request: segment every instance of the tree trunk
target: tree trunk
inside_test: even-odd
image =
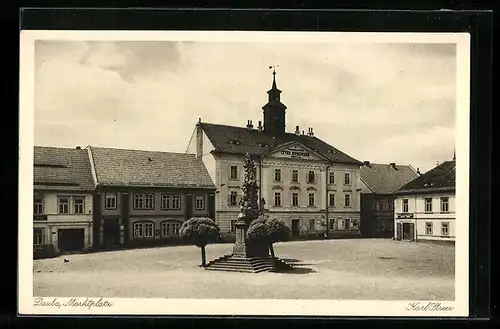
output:
[[[206,266],[206,255],[205,246],[202,246],[201,249],[202,261],[201,266],[204,267]]]
[[[273,266],[276,267],[275,255],[274,250],[272,242],[269,246],[269,250],[271,255],[271,258],[273,262]]]

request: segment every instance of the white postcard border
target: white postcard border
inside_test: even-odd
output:
[[[347,316],[426,316],[455,317],[468,315],[469,287],[468,265],[469,245],[469,155],[470,37],[469,33],[388,33],[334,32],[263,32],[241,31],[63,31],[23,30],[20,39],[20,87],[19,190],[18,309],[20,315],[65,314],[162,315],[232,315]],[[274,300],[180,299],[129,299],[111,298],[101,299],[112,306],[89,306],[83,303],[87,298],[76,298],[84,306],[66,307],[60,305],[71,301],[70,297],[47,297],[43,299],[53,306],[36,307],[33,295],[32,219],[34,121],[34,41],[41,40],[141,40],[229,42],[292,42],[309,43],[326,42],[351,43],[455,43],[457,47],[457,102],[456,125],[456,157],[457,161],[456,184],[456,210],[455,279],[455,301],[386,301],[342,300]],[[99,297],[95,296],[91,299],[98,304]]]

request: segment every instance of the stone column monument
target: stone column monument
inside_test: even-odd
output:
[[[236,234],[236,241],[233,250],[233,257],[249,257],[253,255],[246,242],[246,232],[251,222],[259,217],[259,212],[258,198],[257,194],[258,186],[256,180],[256,168],[253,159],[246,153],[244,163],[244,174],[245,172],[243,187],[242,186],[243,195],[240,201],[240,214],[235,224]]]

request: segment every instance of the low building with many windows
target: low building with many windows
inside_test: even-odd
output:
[[[411,166],[392,163],[388,164],[378,164],[365,161],[360,171],[361,187],[361,221],[360,225],[361,235],[368,238],[380,237],[389,238],[394,236],[394,192],[407,183],[417,178],[420,174]]]
[[[360,203],[359,171],[362,163],[315,136],[311,127],[306,134],[296,126],[295,131],[287,132],[285,128],[285,116],[286,106],[281,103],[279,90],[273,77],[272,89],[268,91],[268,103],[263,106],[263,126],[261,120],[256,128],[250,119],[244,127],[232,126],[198,121],[188,148],[188,152],[203,160],[217,188],[216,199],[216,221],[223,235],[231,235],[235,230],[235,224],[239,213],[239,201],[243,193],[244,170],[243,166],[245,153],[253,156],[257,169],[258,192],[261,210],[266,211],[270,217],[282,220],[290,227],[293,236],[323,235],[325,233],[335,235],[359,235]]]
[[[79,149],[34,146],[34,206],[33,241],[35,253],[47,246],[51,246],[55,252],[67,252],[87,250],[92,248],[93,242],[92,230],[93,218],[93,199],[94,183],[87,151]]]
[[[455,174],[456,162],[453,160],[444,162],[412,181],[403,186],[395,192],[395,239],[411,241],[419,240],[446,241],[455,241]]]
[[[96,197],[94,203],[95,220],[94,231],[96,243],[100,248],[110,248],[130,244],[153,243],[163,243],[178,241],[180,227],[185,220],[195,216],[215,219],[214,197],[215,187],[202,161],[191,154],[93,147],[89,146],[87,150],[92,166],[92,170],[96,184]]]

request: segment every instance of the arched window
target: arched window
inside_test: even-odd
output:
[[[154,223],[149,221],[143,221],[139,222],[134,222],[133,225],[133,237],[134,239],[147,238],[153,238],[154,236]]]
[[[163,221],[161,224],[161,231],[162,237],[178,236],[181,224],[180,222],[172,220],[167,220],[169,221]]]

